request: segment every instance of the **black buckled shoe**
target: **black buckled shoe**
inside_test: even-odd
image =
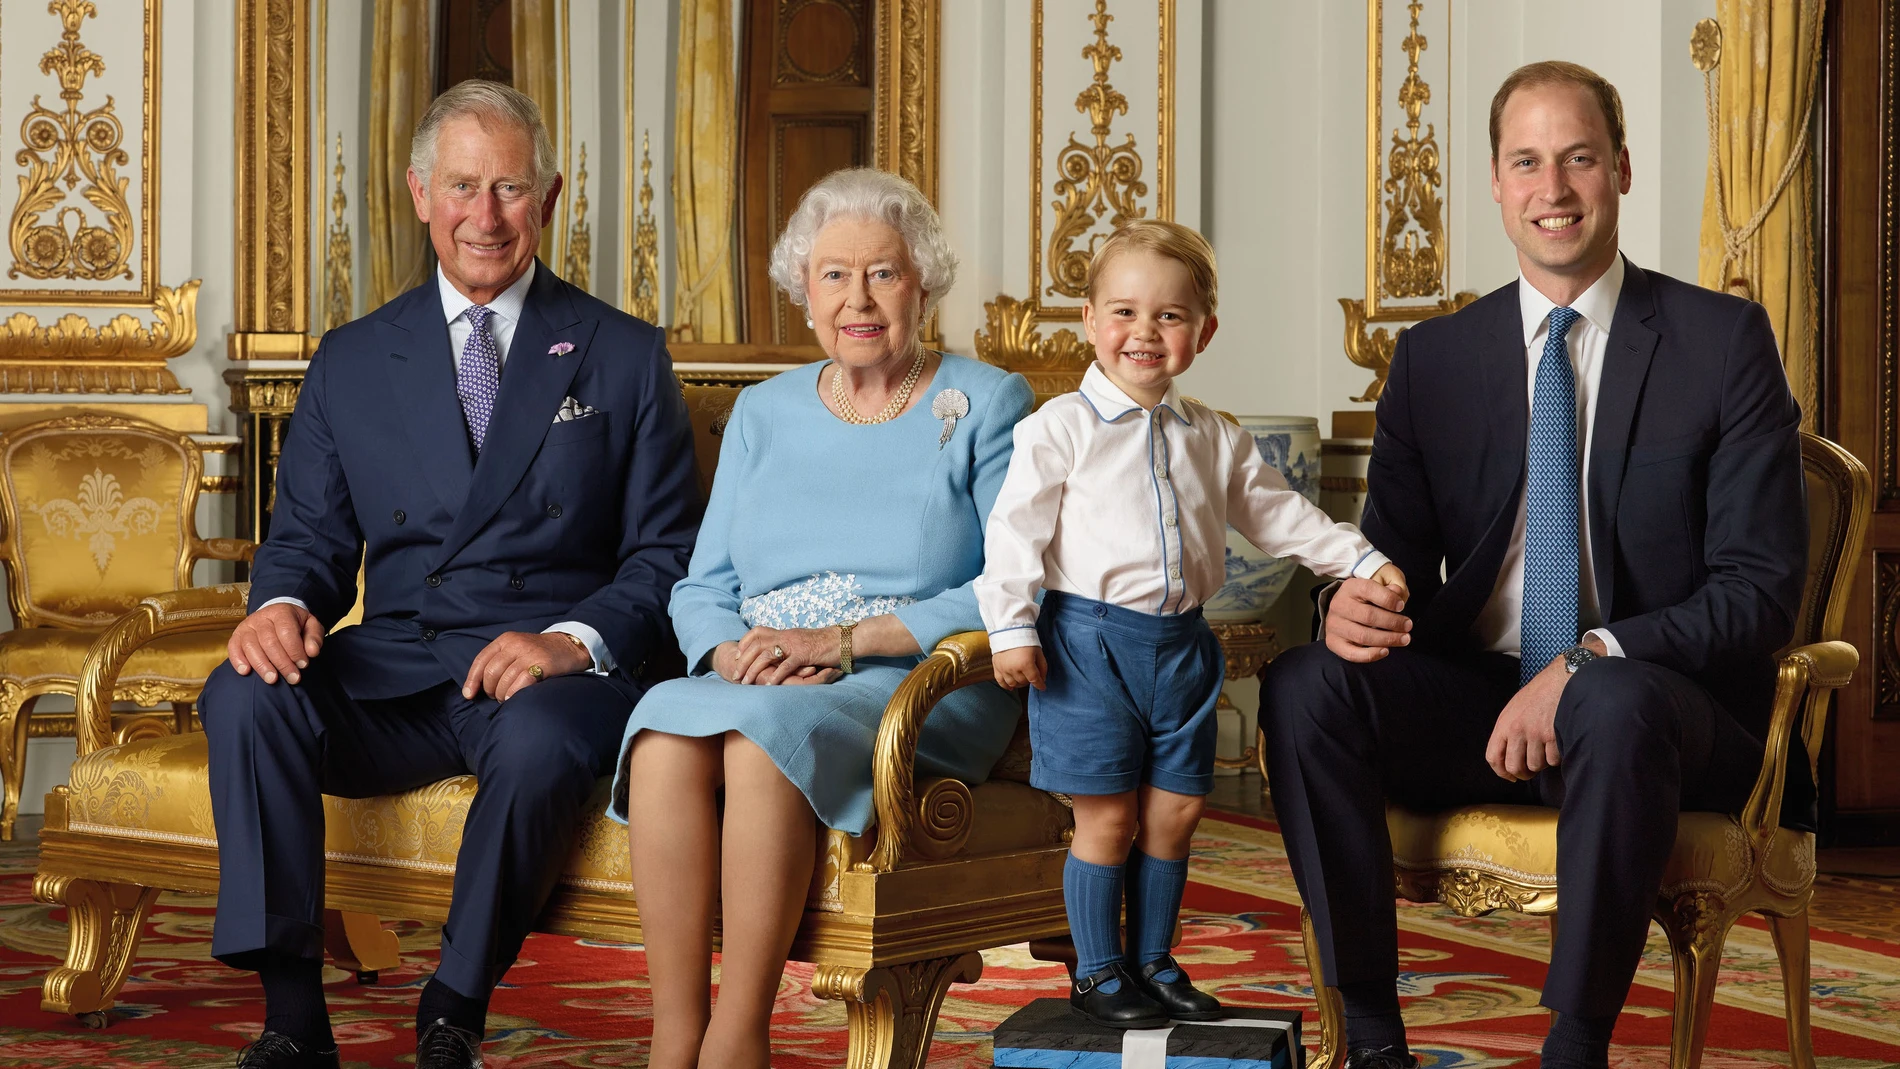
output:
[[[287,1035],[266,1030],[258,1039],[240,1050],[235,1064],[237,1069],[340,1069],[339,1052],[334,1048],[324,1052],[313,1051],[305,1048]]]
[[[1097,1024],[1112,1028],[1129,1029],[1159,1028],[1168,1025],[1168,1016],[1162,1006],[1147,995],[1129,972],[1123,962],[1117,961],[1095,974],[1074,983],[1070,999],[1073,1012]],[[1119,980],[1119,986],[1112,992],[1104,990],[1104,986]]]
[[[446,1018],[440,1018],[423,1029],[417,1041],[416,1069],[481,1069],[480,1043],[482,1037],[450,1024]]]
[[[1349,1051],[1344,1062],[1344,1069],[1418,1069],[1418,1059],[1411,1055],[1400,1055],[1393,1047],[1361,1047]]]
[[[1143,992],[1162,1007],[1169,1017],[1176,1020],[1193,1021],[1213,1020],[1224,1016],[1223,1007],[1216,998],[1198,990],[1189,980],[1185,971],[1171,956],[1165,955],[1141,967],[1139,981]],[[1175,973],[1175,979],[1167,982],[1156,980],[1157,975],[1170,970]]]

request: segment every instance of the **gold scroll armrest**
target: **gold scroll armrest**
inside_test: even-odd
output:
[[[1755,866],[1764,863],[1769,847],[1779,827],[1792,733],[1799,727],[1810,746],[1818,740],[1832,690],[1847,686],[1857,668],[1860,654],[1851,644],[1836,640],[1805,645],[1788,652],[1780,660],[1772,717],[1768,731],[1762,769],[1741,816],[1742,826],[1755,847]]]
[[[256,543],[244,539],[224,538],[213,538],[209,539],[194,539],[190,553],[193,563],[206,560],[251,562],[257,547]]]
[[[247,583],[188,588],[147,597],[111,625],[91,645],[80,674],[76,699],[76,747],[80,757],[113,744],[111,717],[112,695],[120,672],[135,651],[159,636],[233,628],[246,617]]]
[[[876,844],[869,858],[855,865],[858,871],[889,873],[902,861],[921,813],[915,781],[915,761],[921,730],[928,715],[943,697],[964,687],[992,680],[988,635],[974,631],[953,635],[940,642],[932,653],[908,673],[888,703],[881,722],[873,757],[873,799],[879,825]],[[962,813],[932,813],[931,823],[960,827],[966,838],[971,814],[968,788],[950,779],[930,783],[923,802],[929,809],[960,808]]]

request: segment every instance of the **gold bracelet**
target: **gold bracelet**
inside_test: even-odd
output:
[[[851,674],[854,669],[852,634],[856,622],[847,622],[839,625],[840,631],[840,651],[839,668],[843,674]]]

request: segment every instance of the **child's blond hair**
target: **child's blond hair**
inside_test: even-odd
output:
[[[1217,271],[1214,251],[1206,238],[1194,229],[1174,222],[1155,219],[1138,219],[1122,225],[1096,247],[1087,272],[1086,292],[1090,301],[1094,297],[1098,279],[1111,259],[1121,253],[1131,251],[1151,252],[1180,263],[1187,269],[1192,288],[1209,316],[1215,313],[1217,302]]]

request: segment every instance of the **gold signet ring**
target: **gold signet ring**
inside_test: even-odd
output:
[[[544,678],[544,671],[542,666],[538,664],[529,665],[528,672],[535,680],[540,680]]]

